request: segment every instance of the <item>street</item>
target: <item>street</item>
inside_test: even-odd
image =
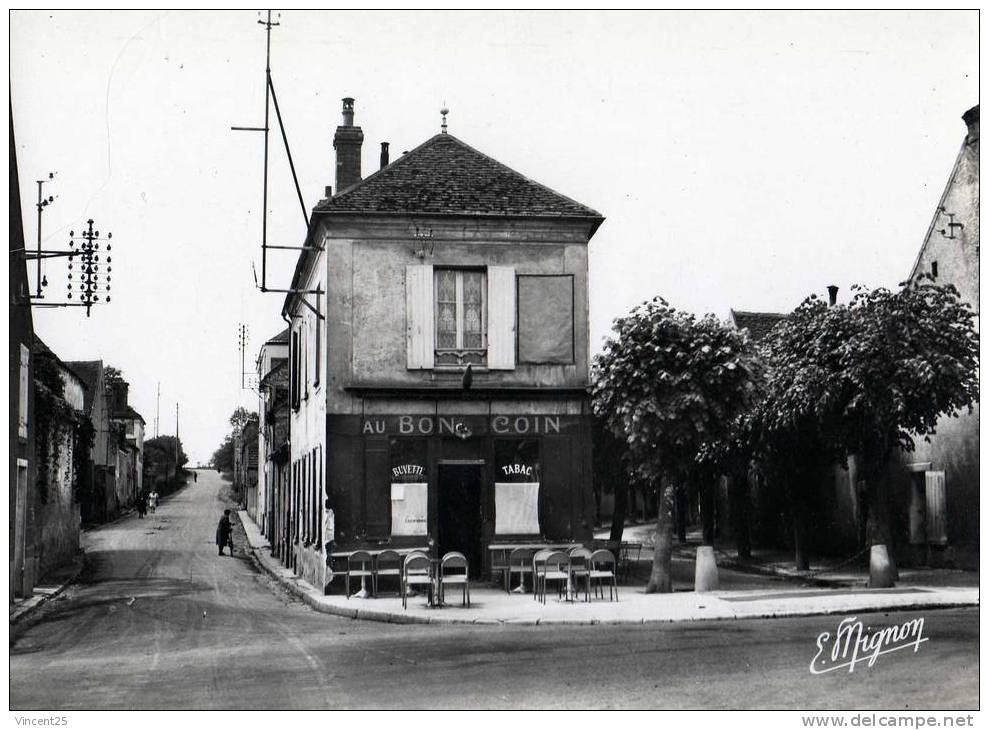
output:
[[[870,615],[872,625],[891,625],[923,614],[927,641],[918,650],[881,655],[874,666],[816,676],[808,672],[819,632],[833,631],[841,616],[770,620],[615,626],[473,626],[397,625],[344,619],[314,612],[260,575],[244,551],[244,535],[238,524],[236,557],[217,557],[213,528],[224,508],[225,485],[214,471],[200,471],[198,480],[166,500],[143,520],[130,516],[85,534],[88,568],[81,580],[23,624],[11,628],[10,707],[19,710],[67,709],[583,708],[609,708],[976,709],[978,705],[978,610]]]

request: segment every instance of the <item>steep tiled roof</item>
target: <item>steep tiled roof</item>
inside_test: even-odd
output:
[[[734,325],[738,329],[747,329],[752,340],[757,342],[765,338],[774,327],[781,321],[785,319],[787,315],[778,313],[750,312],[731,309],[731,314]]]
[[[317,210],[329,212],[398,213],[446,215],[488,215],[591,218],[603,220],[599,213],[532,180],[478,151],[451,135],[440,133],[377,172],[318,205]]]
[[[103,366],[102,361],[99,360],[95,361],[70,361],[66,363],[79,377],[83,382],[85,386],[84,393],[84,412],[88,415],[92,415],[92,409],[100,372]]]
[[[278,334],[269,339],[265,344],[287,344],[289,341],[289,330],[290,329],[286,328]]]

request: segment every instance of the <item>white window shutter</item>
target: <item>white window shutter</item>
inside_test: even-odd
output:
[[[19,418],[18,429],[20,438],[27,439],[28,411],[30,350],[24,344],[20,344],[19,392]]]
[[[945,471],[927,471],[925,475],[927,523],[927,539],[929,543],[942,544],[947,543],[946,522],[946,516]]]
[[[487,271],[488,277],[488,349],[487,368],[492,369],[510,370],[515,368],[516,354],[516,339],[515,335],[516,317],[516,279],[514,267],[490,266]]]
[[[434,342],[433,287],[433,267],[429,265],[411,265],[406,267],[406,291],[407,309],[406,314],[407,336],[407,369],[432,369],[434,365]]]

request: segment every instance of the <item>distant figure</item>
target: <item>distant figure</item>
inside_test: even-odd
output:
[[[198,480],[198,473],[197,471],[193,471],[194,482],[195,484]]]
[[[148,498],[146,494],[142,492],[137,501],[137,511],[140,519],[144,518],[147,512],[148,506]]]
[[[230,555],[233,556],[232,533],[232,527],[229,516],[231,512],[229,509],[225,509],[222,517],[221,517],[217,526],[215,540],[218,547],[218,555],[224,555],[224,547],[229,544],[230,548]]]
[[[148,506],[151,513],[155,513],[158,502],[159,496],[156,490],[153,490],[150,494],[148,498]]]

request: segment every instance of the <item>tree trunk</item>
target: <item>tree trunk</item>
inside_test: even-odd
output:
[[[700,486],[701,516],[702,514],[702,544],[714,546],[715,538],[715,515],[716,485],[708,478],[704,478]]]
[[[614,491],[614,503],[609,541],[620,545],[622,539],[628,503],[629,487],[626,479],[621,479],[615,484]]]
[[[732,531],[738,557],[748,560],[751,556],[751,546],[748,520],[749,506],[749,495],[747,473],[739,472],[730,477],[729,489],[730,509],[732,521]]]
[[[661,490],[657,520],[657,530],[653,562],[650,576],[646,589],[646,593],[672,593],[672,586],[671,562],[672,557],[673,517],[673,509],[674,488],[670,485],[663,485]]]
[[[807,550],[806,522],[803,508],[799,504],[797,500],[794,500],[793,511],[793,529],[795,560],[795,568],[799,571],[805,571],[810,570],[809,557]]]
[[[682,544],[686,543],[687,514],[689,506],[686,490],[684,487],[678,485],[675,489],[674,499],[677,500],[674,511],[676,522],[676,529],[679,542]],[[662,495],[659,500],[661,505],[663,501]]]

